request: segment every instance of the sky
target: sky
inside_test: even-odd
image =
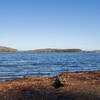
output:
[[[89,50],[100,49],[100,0],[0,0],[0,46],[5,46],[15,48],[21,50],[39,49],[46,48],[56,48],[60,49],[65,48],[79,48],[85,50]]]

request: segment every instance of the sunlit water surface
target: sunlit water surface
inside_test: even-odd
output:
[[[78,71],[83,70],[81,71],[88,70],[100,70],[100,53],[27,53],[21,52],[19,53],[0,53],[0,81],[9,80],[13,79],[14,78],[23,78],[25,76],[54,76],[59,74],[63,72],[67,72]]]

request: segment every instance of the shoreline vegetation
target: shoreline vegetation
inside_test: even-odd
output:
[[[0,46],[0,52],[100,52],[100,50],[95,50],[87,51],[80,49],[55,49],[51,48],[41,49],[29,50],[25,50],[21,51],[16,49],[11,48],[2,46]]]
[[[59,75],[54,77],[50,77],[32,76],[28,76],[21,79],[17,79],[9,81],[0,82],[0,100],[100,100],[100,72],[99,70],[97,71],[85,71],[69,72],[65,72]],[[56,89],[53,85],[58,77],[62,85],[61,87],[57,88]]]

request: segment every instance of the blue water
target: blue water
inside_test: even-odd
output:
[[[100,70],[100,53],[26,53],[20,52],[22,53],[0,53],[0,81],[9,80],[13,79],[14,78],[21,78],[25,76],[54,76],[59,74],[63,72],[75,71],[86,70]]]

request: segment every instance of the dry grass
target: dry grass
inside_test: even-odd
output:
[[[69,73],[63,73],[58,76],[54,77],[27,77],[23,79],[18,79],[11,81],[0,82],[0,100],[100,100],[100,71],[87,71],[83,72],[76,72],[72,73],[68,72]],[[63,84],[64,86],[57,89],[55,89],[52,85],[57,77],[58,78],[59,78]]]

